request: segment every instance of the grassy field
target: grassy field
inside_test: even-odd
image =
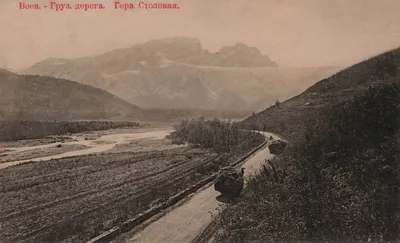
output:
[[[4,152],[0,154],[0,163],[6,163],[4,162],[23,160],[31,159],[39,157],[49,156],[64,153],[70,151],[75,151],[84,149],[88,148],[88,146],[76,144],[69,144],[63,145],[62,143],[60,144],[56,144],[52,147],[32,150],[14,152],[5,150]]]
[[[27,139],[23,140],[5,141],[1,142],[0,145],[1,145],[0,150],[2,149],[6,149],[12,147],[21,147],[32,146],[36,146],[54,143],[61,143],[75,141],[77,141],[70,136],[59,135],[57,136],[50,136],[40,139]]]
[[[197,172],[210,163],[217,156],[200,150],[180,149],[159,152],[108,154],[62,159],[54,161],[27,164],[11,167],[0,171],[1,214],[0,218],[2,226],[1,238],[13,241],[18,240],[39,241],[86,240],[144,210],[157,200],[162,200],[182,189],[187,184],[201,179],[203,175]]]
[[[58,135],[72,133],[78,133],[88,131],[95,131],[119,128],[126,127],[138,127],[139,123],[135,122],[101,121],[55,121],[0,121],[0,141],[11,141],[27,139],[32,139],[45,138],[51,135]]]

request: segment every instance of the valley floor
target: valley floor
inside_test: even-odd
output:
[[[19,161],[23,164],[4,166],[0,171],[0,240],[6,242],[79,242],[87,240],[146,210],[154,204],[165,201],[173,195],[208,176],[215,168],[215,163],[220,163],[221,157],[207,150],[193,148],[183,145],[174,145],[164,137],[171,130],[150,128],[146,129],[123,129],[77,134],[63,142],[52,143],[28,141],[25,146],[16,146],[15,142],[11,145],[6,145],[7,153],[12,154],[2,157],[3,161],[41,156],[36,162]],[[52,156],[42,151],[52,151],[56,149],[64,149],[68,152]],[[240,154],[226,158],[230,161],[236,160]],[[0,165],[6,165],[11,162],[5,162]],[[70,147],[75,146],[76,151]],[[65,154],[73,156],[64,157]]]

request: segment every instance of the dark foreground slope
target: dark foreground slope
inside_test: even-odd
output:
[[[400,59],[400,48],[370,59],[355,65],[334,75],[315,84],[299,95],[292,98],[278,105],[273,106],[242,121],[241,126],[248,128],[253,128],[278,133],[288,138],[294,138],[299,136],[304,130],[304,126],[310,117],[312,123],[314,119],[318,118],[317,114],[323,110],[328,109],[338,103],[352,99],[358,93],[363,93],[370,85],[380,81],[397,80],[399,75]]]
[[[216,242],[395,242],[400,240],[399,230],[400,222],[399,194],[400,182],[400,92],[399,73],[400,49],[390,52],[356,65],[328,79],[321,81],[301,95],[281,104],[281,108],[273,107],[246,120],[244,124],[248,126],[256,126],[282,133],[290,138],[290,146],[286,152],[275,160],[282,170],[278,178],[271,177],[272,169],[267,167],[249,183],[246,193],[239,203],[226,210],[218,222],[220,230],[216,237]],[[283,126],[275,125],[274,120],[284,122]],[[307,102],[311,102],[310,106],[302,106]]]
[[[136,106],[117,97],[103,90],[71,81],[67,80],[48,77],[27,75],[18,75],[4,70],[0,70],[0,119],[13,120],[80,120],[107,119],[121,117],[125,118],[127,117],[137,119],[142,115],[141,109]]]

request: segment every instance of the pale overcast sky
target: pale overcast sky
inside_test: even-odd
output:
[[[113,0],[68,0],[58,1],[63,3],[104,2],[108,7],[107,11],[84,12],[69,11],[65,12],[54,12],[50,10],[28,11],[18,10],[18,0],[0,0],[0,67],[8,67],[14,69],[21,69],[48,57],[78,57],[97,54],[114,49],[126,47],[154,38],[179,36],[196,37],[200,39],[204,48],[214,52],[224,45],[231,45],[239,42],[258,47],[261,51],[282,66],[312,66],[335,65],[346,66],[389,49],[400,46],[400,0],[243,0],[174,0],[180,3],[180,10],[147,11],[143,10],[125,11],[113,10]],[[24,0],[31,3],[44,3],[49,1],[43,0]],[[119,1],[137,3],[138,1],[121,0]]]

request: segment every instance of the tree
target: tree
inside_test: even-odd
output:
[[[275,105],[278,107],[276,108],[280,108],[280,104],[279,100],[276,100]]]

